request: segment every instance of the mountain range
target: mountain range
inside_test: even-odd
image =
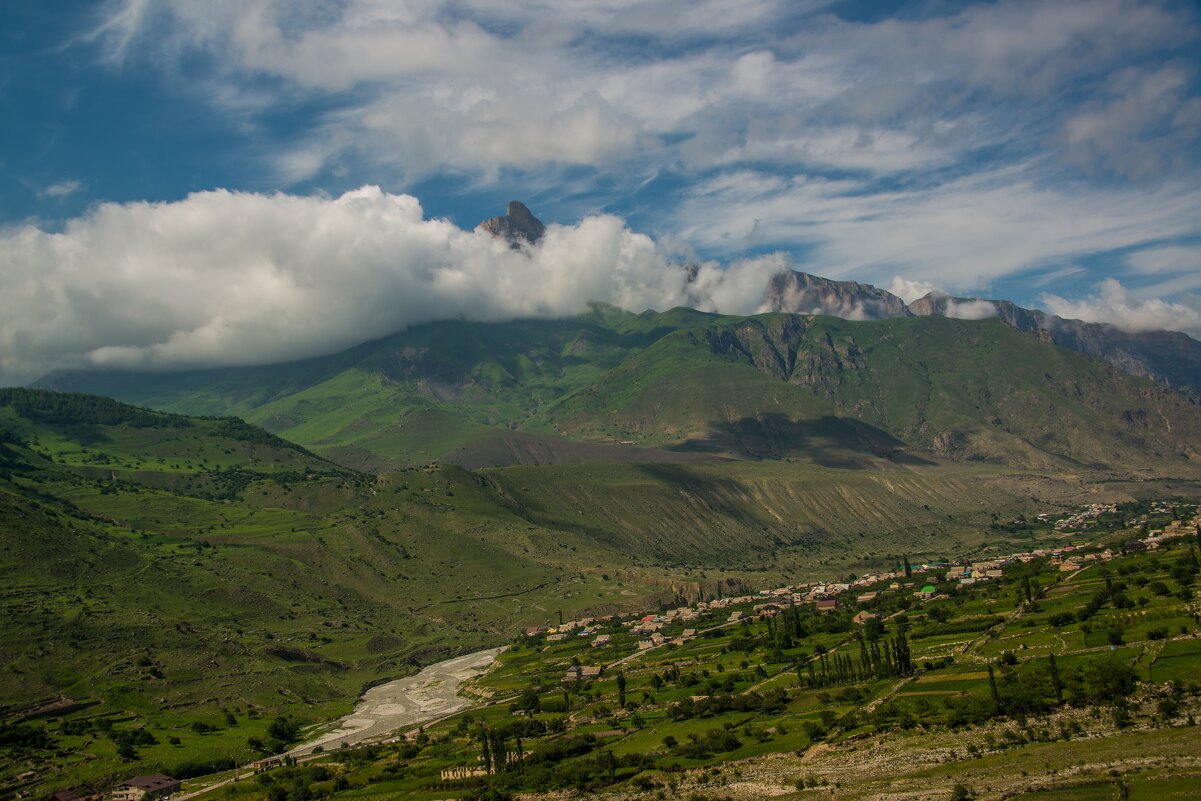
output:
[[[683,308],[635,313],[597,302],[575,317],[485,323],[447,320],[413,327],[335,354],[290,363],[169,373],[58,371],[29,389],[0,389],[0,610],[13,624],[0,631],[0,710],[23,715],[64,699],[93,705],[131,727],[172,733],[194,759],[250,758],[252,741],[277,713],[312,721],[340,714],[362,689],[461,649],[504,643],[525,626],[628,608],[678,605],[735,586],[776,586],[799,577],[834,577],[897,565],[903,554],[937,558],[1009,552],[1032,541],[1034,515],[1095,502],[1201,495],[1201,407],[1175,386],[1197,386],[1186,361],[1198,343],[1178,334],[1132,335],[995,302],[931,296],[910,304],[875,287],[789,272],[771,280],[762,314],[724,315]],[[542,234],[523,205],[482,226],[522,252]],[[129,766],[103,739],[79,746],[99,755],[71,768],[75,777],[119,780]],[[170,741],[146,748],[145,770],[176,760]]]
[[[747,317],[712,314],[685,308],[634,313],[596,302],[578,317],[481,323],[452,320],[420,325],[333,355],[284,364],[159,374],[101,371],[57,372],[36,383],[39,388],[97,394],[152,408],[193,415],[237,415],[350,468],[375,470],[438,461],[474,467],[514,464],[711,461],[717,459],[799,459],[821,464],[863,467],[914,459],[988,462],[1028,468],[1156,468],[1195,463],[1201,450],[1201,410],[1187,394],[1201,383],[1201,343],[1177,332],[1128,333],[1109,325],[1067,320],[1002,301],[929,295],[910,304],[879,288],[788,271],[774,276],[765,291],[764,313]],[[505,215],[480,224],[518,249],[537,242],[545,227],[516,200]]]
[[[1147,378],[1185,392],[1195,397],[1201,384],[1201,343],[1185,334],[1171,331],[1129,332],[1110,324],[1084,322],[1025,308],[1006,300],[955,297],[940,293],[931,293],[908,304],[885,290],[854,282],[840,282],[790,270],[774,276],[769,283],[767,305],[771,310],[807,314],[824,314],[852,320],[873,320],[917,316],[938,316],[968,319],[995,317],[1016,330],[1035,335],[1062,347],[1103,359],[1128,374]]]

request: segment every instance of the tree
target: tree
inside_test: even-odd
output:
[[[1058,668],[1054,653],[1049,655],[1048,663],[1049,665],[1049,672],[1058,705],[1063,703],[1063,692],[1064,686]]]
[[[618,671],[616,678],[617,686],[619,697],[619,705],[624,708],[626,704],[626,679],[624,671]]]
[[[297,737],[299,730],[298,724],[294,721],[284,716],[279,716],[268,726],[267,733],[271,736],[286,744],[294,741]]]

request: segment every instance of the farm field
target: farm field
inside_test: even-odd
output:
[[[1106,536],[1086,553],[1116,552],[1067,571],[1048,556],[1008,567],[1003,578],[966,587],[944,580],[944,568],[915,572],[908,592],[888,589],[894,578],[859,589],[878,596],[822,614],[809,605],[767,610],[761,597],[740,598],[685,619],[663,616],[587,622],[587,636],[554,637],[554,628],[518,637],[471,689],[474,697],[502,699],[415,731],[400,742],[339,753],[225,788],[227,797],[251,800],[304,786],[345,799],[534,796],[576,787],[612,799],[760,797],[949,799],[954,797],[1051,799],[1186,798],[1197,789],[1201,766],[1193,725],[1201,711],[1201,634],[1196,600],[1197,550],[1192,537],[1150,552],[1119,552],[1128,535]],[[443,779],[443,770],[479,768],[490,760],[503,769],[475,778]],[[639,649],[648,619],[667,643]],[[936,588],[932,598],[914,598],[912,588],[929,582]],[[604,668],[598,675],[576,680],[573,666]],[[941,656],[923,657],[920,643],[936,639]],[[1105,630],[1105,645],[1090,645],[1090,633]],[[858,624],[851,617],[866,610],[880,616]],[[1073,608],[1072,619],[1045,620]]]

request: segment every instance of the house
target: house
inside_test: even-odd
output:
[[[586,666],[574,665],[568,668],[562,680],[563,683],[585,681],[598,679],[603,671],[603,667],[599,666]]]
[[[869,592],[863,593],[857,596],[857,603],[867,603],[875,600],[878,596],[878,592]]]
[[[547,642],[557,642],[562,641],[568,636],[564,633],[556,633],[547,636],[546,639]]]
[[[275,767],[279,767],[284,764],[283,757],[279,756],[274,756],[252,761],[248,766],[256,773],[268,770]]]
[[[861,625],[872,619],[878,619],[880,616],[874,613],[866,611],[859,611],[853,618],[853,623]]]
[[[166,798],[180,789],[180,781],[162,774],[153,774],[144,776],[135,777],[120,784],[110,792],[108,798],[112,801],[147,801],[154,799]]]
[[[593,639],[590,644],[592,648],[601,647],[607,645],[611,642],[611,635],[606,634],[602,634]]]
[[[832,612],[837,610],[837,600],[832,598],[826,599],[818,599],[815,604],[816,611],[821,612]]]
[[[932,585],[929,584],[924,586],[919,590],[914,593],[914,596],[923,600],[929,600],[935,596],[937,589]]]
[[[686,642],[694,639],[697,635],[697,630],[694,628],[687,628],[689,629],[684,629],[681,635],[681,640]]]
[[[735,611],[730,613],[728,620],[730,622],[736,622],[740,620],[744,617],[744,613],[740,611]]]

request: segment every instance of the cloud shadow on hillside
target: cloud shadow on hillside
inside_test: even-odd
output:
[[[673,446],[673,450],[691,453],[732,453],[755,459],[804,458],[826,468],[863,470],[877,468],[881,460],[893,463],[917,466],[934,466],[935,462],[912,453],[906,443],[884,430],[858,420],[831,415],[810,419],[793,419],[777,412],[729,421],[711,421],[708,434]]]

